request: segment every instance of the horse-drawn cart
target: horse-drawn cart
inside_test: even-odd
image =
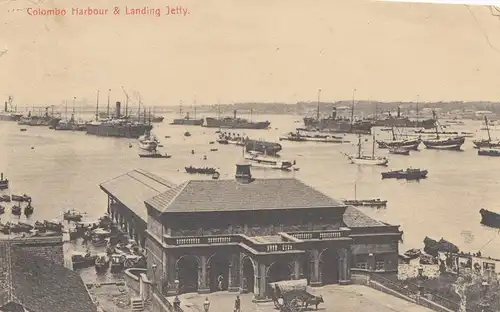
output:
[[[315,305],[317,310],[318,304],[324,302],[322,296],[316,296],[307,292],[307,279],[302,279],[300,280],[288,280],[271,283],[270,286],[272,291],[271,293],[273,301],[276,307],[281,312],[302,312],[310,305]]]

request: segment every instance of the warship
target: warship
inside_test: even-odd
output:
[[[0,120],[3,121],[20,121],[23,115],[15,111],[12,106],[12,98],[13,97],[9,96],[8,101],[5,102],[4,111],[0,113]]]
[[[86,130],[87,134],[101,136],[119,137],[128,138],[138,138],[147,132],[151,131],[153,127],[151,124],[135,122],[131,122],[130,120],[121,118],[121,103],[116,101],[116,109],[115,118],[110,119],[105,121],[95,121],[88,124]]]

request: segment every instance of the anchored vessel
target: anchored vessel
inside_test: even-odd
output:
[[[101,122],[98,121],[87,124],[87,134],[101,136],[121,137],[128,138],[138,138],[145,133],[151,131],[153,127],[151,124],[130,122],[129,120],[125,119],[121,119],[120,110],[121,105],[119,101],[116,104],[116,117],[117,118]]]
[[[204,121],[201,117],[201,119],[196,119],[196,108],[194,108],[194,118],[191,118],[189,113],[188,111],[184,117],[182,117],[182,106],[179,111],[180,118],[174,119],[171,125],[185,125],[202,126]]]
[[[294,132],[290,132],[285,135],[280,137],[279,139],[280,141],[285,140],[297,142],[303,142],[307,141],[327,143],[347,143],[350,141],[345,140],[341,137],[333,136],[332,135],[318,134],[310,135],[301,133],[298,129],[294,134]]]
[[[12,106],[12,98],[13,97],[9,96],[8,101],[5,102],[4,111],[0,113],[0,120],[5,121],[20,121],[23,115],[19,113],[18,114]]]
[[[373,127],[373,123],[370,121],[362,121],[364,120],[356,121],[354,119],[353,112],[352,110],[351,119],[347,118],[338,117],[336,107],[333,107],[331,115],[325,118],[320,118],[319,109],[319,105],[318,105],[316,118],[310,117],[306,117],[303,119],[305,127],[308,129],[316,129],[321,131],[325,131],[335,133],[346,133],[367,134],[371,134],[371,128]]]
[[[473,143],[474,144],[476,148],[489,148],[500,147],[500,140],[492,140],[490,132],[488,120],[486,116],[484,117],[486,130],[487,131],[488,139],[478,140],[474,140]]]
[[[401,139],[403,138],[398,139],[395,134],[394,127],[391,128],[392,136],[392,141],[386,141],[378,140],[376,141],[378,145],[379,148],[403,148],[409,150],[418,150],[418,148],[421,142],[421,138],[413,139]]]
[[[430,119],[418,120],[418,107],[417,105],[417,120],[412,120],[407,117],[401,116],[401,110],[399,106],[397,109],[397,116],[395,117],[390,115],[385,119],[380,119],[376,120],[374,125],[378,127],[401,127],[416,128],[420,128],[431,129],[435,127],[435,119]]]
[[[241,129],[268,129],[271,123],[268,121],[255,122],[245,119],[241,118],[237,118],[237,112],[235,109],[233,112],[233,117],[215,118],[210,117],[206,117],[203,126],[211,128],[220,128]]]
[[[387,179],[392,178],[398,179],[415,180],[424,179],[427,177],[428,171],[426,170],[408,168],[405,170],[397,170],[386,172],[381,173],[383,179]]]
[[[258,153],[249,153],[243,157],[250,162],[252,167],[277,170],[288,171],[293,170],[294,162],[278,159],[273,157],[269,157],[265,155],[262,155]]]
[[[433,116],[436,121],[436,125],[435,130],[436,138],[434,139],[422,140],[422,141],[426,148],[431,149],[435,149],[456,150],[460,150],[461,146],[465,143],[465,136],[455,136],[447,138],[441,139],[438,129],[439,124],[437,120],[437,116],[433,110]]]
[[[377,165],[384,166],[388,164],[388,158],[384,157],[375,156],[375,136],[373,135],[372,155],[370,156],[365,156],[362,154],[362,150],[361,135],[359,135],[358,140],[358,154],[355,156],[345,154],[350,159],[353,164],[368,165]]]
[[[480,209],[479,214],[480,212],[481,218],[481,224],[491,227],[496,228],[500,228],[500,214],[490,211],[486,209]]]

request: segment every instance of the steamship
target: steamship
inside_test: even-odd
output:
[[[333,107],[331,115],[325,118],[320,118],[319,111],[319,106],[318,106],[316,118],[310,117],[305,117],[303,120],[306,130],[314,129],[326,132],[337,133],[346,133],[367,134],[367,135],[371,134],[371,128],[373,127],[373,123],[368,121],[358,120],[360,121],[355,121],[353,117],[350,119],[337,116],[337,112],[336,107]]]
[[[399,106],[397,108],[397,116],[395,117],[389,114],[387,118],[383,119],[379,119],[375,120],[374,126],[381,127],[387,127],[410,128],[418,128],[431,129],[435,127],[436,121],[435,119],[430,119],[418,120],[418,116],[416,120],[411,120],[407,117],[403,117],[401,114],[401,110]],[[418,115],[418,107],[417,109],[417,117]]]
[[[253,122],[246,119],[241,118],[237,118],[237,112],[235,109],[232,117],[216,118],[209,117],[205,118],[203,126],[208,128],[243,129],[268,129],[271,123],[269,121]]]
[[[150,124],[136,122],[132,122],[127,119],[121,118],[121,103],[116,101],[116,110],[115,117],[111,119],[104,121],[95,121],[88,124],[86,130],[87,134],[101,136],[117,137],[130,138],[138,138],[142,135],[152,130],[153,126]]]
[[[5,102],[4,111],[0,113],[0,120],[5,121],[20,121],[23,115],[14,111],[12,108],[12,98],[13,97],[9,96],[8,101]]]

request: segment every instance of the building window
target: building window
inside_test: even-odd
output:
[[[385,262],[383,261],[376,261],[375,264],[375,270],[379,271],[383,271],[385,268]]]
[[[368,263],[366,262],[357,262],[356,264],[356,268],[366,270],[368,269]]]

